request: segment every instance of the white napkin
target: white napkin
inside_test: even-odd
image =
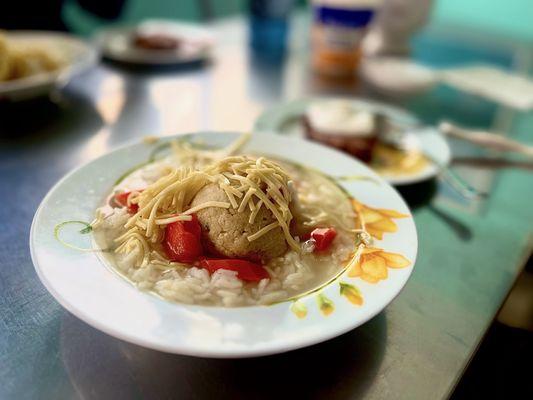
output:
[[[463,91],[475,94],[505,105],[518,109],[525,110],[533,109],[533,82],[525,76],[510,73],[491,66],[480,65],[474,66],[442,70],[437,72],[439,81],[443,82]]]

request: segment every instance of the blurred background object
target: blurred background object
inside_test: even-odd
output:
[[[215,40],[213,33],[209,28],[201,24],[165,19],[147,19],[134,26],[114,26],[103,28],[94,36],[96,44],[106,59],[132,66],[166,66],[171,67],[200,66],[210,59]]]
[[[458,27],[469,27],[473,30],[486,31],[522,40],[529,40],[533,39],[533,30],[531,24],[531,20],[533,12],[530,0],[508,0],[504,1],[486,0],[470,0],[466,2],[461,0],[437,0],[431,18],[433,23],[444,25],[445,24],[452,25]]]
[[[146,19],[167,19],[191,22],[205,22],[220,18],[244,13],[247,8],[247,2],[243,0],[227,0],[223,1],[207,0],[182,0],[178,1],[158,0],[145,1],[141,0],[126,0],[119,21],[121,25],[134,25]],[[63,16],[69,28],[74,32],[87,36],[91,36],[99,29],[106,25],[107,21],[89,12],[74,0],[65,0],[65,5],[63,9]]]
[[[28,0],[24,1],[9,1],[2,5],[2,11],[0,14],[0,27],[4,29],[21,29],[44,30],[68,30],[63,17],[64,6],[70,4],[76,3],[77,6],[89,13],[95,18],[109,21],[116,20],[121,14],[125,0],[49,0],[45,1],[33,0]]]
[[[386,55],[402,56],[409,55],[411,36],[422,28],[428,20],[433,0],[383,0],[382,6],[370,30],[364,40],[364,52],[367,57]]]
[[[286,49],[287,40],[289,28],[289,18],[293,5],[293,0],[249,0],[249,19],[250,41],[253,52],[262,57],[274,59],[281,59]]]
[[[362,56],[361,45],[367,29],[373,18],[380,0],[313,0],[312,5],[311,51],[312,65],[315,71],[323,75],[343,78],[352,77]]]
[[[98,55],[93,46],[74,36],[64,32],[23,30],[25,31],[10,31],[0,32],[0,101],[22,101],[42,96],[54,95],[74,77],[93,67],[98,59]]]

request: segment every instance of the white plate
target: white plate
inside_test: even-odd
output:
[[[54,89],[64,86],[76,75],[80,73],[94,65],[98,59],[98,55],[95,49],[88,43],[69,34],[57,32],[41,31],[8,31],[6,34],[10,42],[29,42],[46,47],[52,47],[63,54],[68,62],[57,71],[42,73],[20,79],[2,82],[0,82],[0,98],[8,99],[13,101],[29,99],[47,94]]]
[[[117,178],[129,169],[148,159],[156,144],[137,143],[114,151],[71,172],[52,188],[39,207],[33,221],[30,237],[32,259],[39,277],[51,294],[69,311],[91,325],[115,337],[143,346],[168,352],[208,357],[246,357],[278,353],[310,345],[335,337],[364,323],[381,311],[397,296],[411,275],[417,252],[417,238],[415,226],[410,211],[396,191],[363,164],[339,152],[314,143],[276,135],[253,135],[244,150],[268,154],[312,166],[325,173],[334,176],[359,175],[372,179],[346,182],[341,185],[362,203],[375,208],[392,210],[404,214],[404,218],[388,218],[398,229],[393,233],[385,233],[383,240],[377,240],[374,244],[385,252],[401,254],[410,261],[409,265],[400,269],[388,268],[388,278],[373,284],[344,274],[318,292],[304,297],[296,304],[307,309],[307,315],[301,319],[295,314],[294,303],[285,302],[274,305],[234,308],[195,306],[167,302],[149,293],[139,291],[103,264],[94,252],[80,252],[64,246],[54,236],[54,226],[66,220],[92,221],[96,207],[101,205]],[[205,142],[215,145],[226,145],[236,138],[234,133],[204,133],[197,135]],[[357,286],[365,303],[361,306],[353,304],[340,291],[339,281]],[[74,245],[91,247],[91,235],[73,234],[69,239]],[[334,311],[326,316],[324,304],[326,298],[334,304]]]
[[[254,129],[257,132],[267,132],[300,137],[304,137],[301,119],[309,105],[319,99],[304,99],[285,103],[281,103],[266,110],[256,121]],[[442,166],[446,166],[450,163],[451,157],[450,147],[442,135],[434,128],[416,129],[416,137],[422,151],[436,161]],[[394,120],[406,122],[408,124],[417,125],[418,121],[416,117],[404,110],[381,103],[358,99],[349,99],[357,108],[386,115]],[[403,185],[417,183],[434,177],[439,173],[439,169],[435,164],[429,163],[427,167],[418,172],[407,175],[381,175],[385,180],[394,185]]]
[[[202,25],[162,20],[148,20],[140,25],[132,27],[117,27],[105,29],[98,33],[96,40],[104,55],[110,59],[122,62],[149,65],[167,65],[198,62],[210,57],[214,41],[214,37],[211,31]],[[175,50],[155,50],[139,49],[132,45],[132,36],[138,28],[151,32],[164,33],[184,40],[184,45]]]

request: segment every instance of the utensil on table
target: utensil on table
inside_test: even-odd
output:
[[[421,153],[430,161],[439,168],[440,172],[439,176],[444,180],[455,190],[461,195],[467,199],[480,199],[488,196],[488,193],[480,191],[473,187],[461,177],[447,166],[440,163],[432,156],[423,150],[416,135],[412,135],[406,134],[407,130],[413,129],[413,126],[402,124],[400,122],[392,120],[386,116],[379,114],[377,117],[377,129],[379,140],[383,143],[399,150],[407,152],[412,151],[417,151]]]
[[[525,155],[533,158],[533,146],[523,144],[514,140],[492,133],[479,130],[474,130],[462,128],[447,121],[442,121],[439,125],[439,130],[445,135],[470,142],[483,147],[493,149],[499,151],[509,151]]]

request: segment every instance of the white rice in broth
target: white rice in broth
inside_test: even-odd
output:
[[[306,292],[328,281],[342,270],[355,251],[355,216],[350,199],[334,182],[316,171],[279,160],[275,160],[291,178],[297,201],[298,218],[311,228],[318,227],[334,227],[338,234],[326,252],[310,253],[295,250],[291,245],[285,255],[269,260],[264,266],[271,278],[257,282],[246,282],[238,278],[235,271],[220,269],[211,274],[205,269],[168,260],[160,244],[145,240],[150,249],[141,250],[141,246],[132,246],[125,251],[117,252],[120,244],[116,240],[128,232],[127,224],[131,217],[126,208],[112,207],[107,204],[97,210],[97,217],[93,225],[96,246],[110,250],[102,253],[105,261],[140,290],[149,291],[167,300],[183,303],[230,307],[266,304],[282,301]],[[184,166],[195,168],[202,168],[237,151],[238,145],[217,151],[196,150],[186,143],[173,145],[174,151],[170,156],[140,168],[128,176],[114,188],[113,192],[142,190],[167,175],[173,169]],[[294,237],[294,243],[301,247],[300,238]]]

